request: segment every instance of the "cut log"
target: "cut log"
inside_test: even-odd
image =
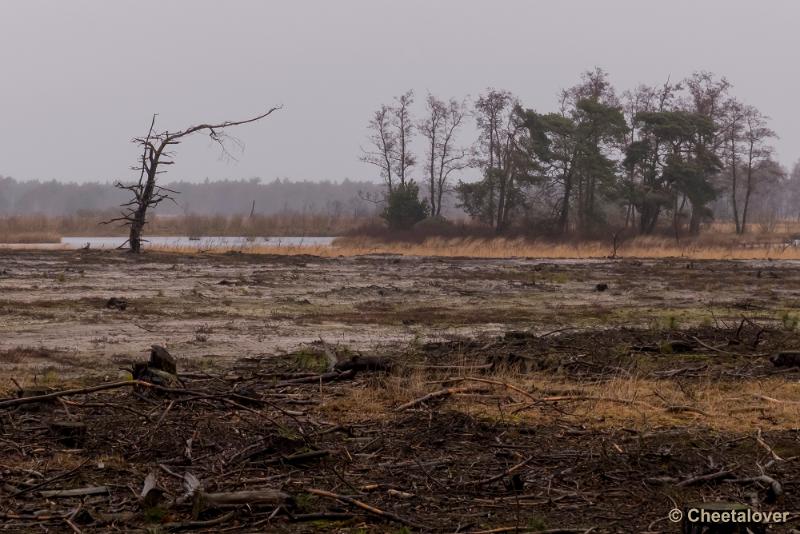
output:
[[[254,507],[266,505],[272,506],[283,505],[293,506],[293,498],[288,494],[278,490],[266,489],[233,492],[217,493],[206,493],[202,491],[196,491],[194,495],[194,502],[192,515],[195,520],[205,510],[212,508],[218,508],[234,506],[245,506]]]
[[[777,352],[770,357],[770,361],[777,367],[791,367],[800,366],[800,351],[792,350],[787,351],[781,351]]]
[[[71,421],[50,421],[48,427],[52,436],[61,444],[70,448],[77,448],[82,446],[85,441],[87,433],[87,428],[84,423]]]
[[[163,347],[159,345],[152,345],[152,349],[150,355],[149,367],[152,369],[157,369],[173,375],[177,375],[177,366],[175,358]]]

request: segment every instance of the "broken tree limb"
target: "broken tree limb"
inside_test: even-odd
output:
[[[91,460],[85,459],[81,464],[70,470],[52,477],[34,485],[17,491],[11,494],[9,497],[17,497],[26,493],[37,490],[50,484],[58,480],[63,479],[77,472]]]
[[[591,527],[587,529],[583,528],[559,528],[540,530],[524,530],[532,534],[588,534],[593,531],[597,527]],[[518,524],[517,526],[500,527],[488,530],[470,531],[466,534],[499,534],[520,532],[520,528]]]
[[[607,397],[595,396],[586,396],[582,395],[574,396],[564,395],[566,396],[555,396],[539,398],[536,402],[526,405],[514,410],[514,414],[537,407],[537,405],[544,403],[564,402],[569,401],[602,402],[607,402],[616,404],[641,406],[652,409],[666,409],[655,406],[646,402],[633,399],[619,399]]]
[[[285,505],[290,504],[294,501],[290,495],[275,489],[267,488],[265,489],[218,493],[208,493],[201,491],[197,491],[194,496],[194,502],[192,516],[195,520],[204,510],[211,508],[246,505],[248,506],[271,505]]]
[[[350,370],[342,372],[334,371],[312,376],[283,381],[277,384],[276,387],[282,387],[290,385],[309,383],[322,383],[347,379],[355,377],[355,371]]]
[[[470,393],[485,392],[487,388],[483,388],[475,386],[462,386],[460,387],[455,387],[445,388],[428,394],[401,405],[396,408],[396,411],[402,411],[414,407],[431,400],[442,398],[461,393]]]
[[[768,451],[773,460],[778,461],[783,461],[783,458],[776,454],[774,450],[764,441],[761,430],[762,429],[758,428],[755,438],[758,444],[767,451]]]
[[[766,475],[760,475],[760,476],[748,478],[727,480],[727,482],[734,483],[748,483],[759,482],[768,486],[768,496],[767,500],[769,503],[773,503],[783,495],[784,491],[781,484],[778,481],[771,477]]]
[[[0,401],[0,408],[12,407],[25,404],[45,402],[61,397],[119,388],[135,385],[136,381],[124,381],[120,382],[108,383],[89,387],[55,392],[46,394]]]
[[[503,472],[499,474],[492,477],[470,483],[467,485],[483,486],[494,482],[502,479],[507,476],[512,474],[526,465],[535,458],[531,456],[521,462],[515,465]]]
[[[89,393],[125,387],[140,386],[164,392],[181,394],[186,395],[195,395],[202,396],[204,393],[191,390],[165,387],[138,380],[131,380],[102,384],[84,388],[59,391],[47,394],[30,397],[25,397],[0,401],[0,409],[26,404],[34,403],[45,402],[62,397]]]
[[[733,471],[723,469],[713,473],[692,477],[684,480],[676,484],[677,487],[684,487],[700,483],[713,481],[730,478],[733,476]]]
[[[390,512],[379,509],[361,501],[345,496],[334,493],[324,490],[310,488],[305,491],[311,494],[330,499],[334,499],[354,506],[377,516],[392,520],[410,527],[421,530],[427,530],[427,527],[404,518]]]
[[[104,494],[108,494],[109,490],[107,486],[95,486],[90,487],[71,489],[48,490],[38,492],[44,497],[49,498],[73,497]]]
[[[502,381],[495,380],[483,378],[473,377],[465,377],[460,380],[479,382],[490,384],[499,385],[511,390],[517,392],[521,394],[527,398],[535,402],[538,400],[529,393],[525,391],[520,388],[506,382]]]
[[[168,522],[161,525],[163,529],[172,531],[181,530],[195,530],[220,525],[232,519],[236,512],[232,511],[214,519],[203,521]]]

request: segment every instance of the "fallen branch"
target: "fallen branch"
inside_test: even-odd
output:
[[[767,396],[758,394],[753,397],[770,402],[782,404],[800,404],[800,401],[783,400]]]
[[[75,497],[92,495],[105,494],[109,492],[108,486],[97,486],[95,487],[90,487],[71,489],[50,490],[38,492],[44,497],[47,498]]]
[[[760,427],[757,431],[755,438],[758,444],[763,448],[768,451],[772,458],[776,461],[783,461],[783,458],[776,454],[772,448],[763,440],[762,435]]]
[[[728,351],[723,350],[712,346],[705,343],[695,336],[690,336],[693,340],[705,348],[718,353],[729,355],[737,355],[736,353]]]
[[[193,530],[206,528],[222,524],[233,518],[236,512],[232,511],[214,519],[203,521],[170,522],[162,524],[161,527],[166,530]]]
[[[688,478],[675,485],[679,487],[684,487],[700,483],[713,481],[732,477],[733,471],[724,469],[717,472]]]
[[[66,396],[82,394],[131,386],[136,385],[139,381],[122,381],[120,382],[108,383],[90,387],[60,391],[47,394],[0,401],[0,408],[4,408],[27,404],[44,402]]]
[[[57,480],[65,478],[79,471],[79,470],[91,460],[85,459],[81,464],[70,470],[50,478],[27,488],[22,489],[10,495],[9,497],[16,497],[32,491],[34,491],[46,486]]]
[[[486,389],[473,386],[464,386],[462,387],[455,387],[445,388],[428,394],[401,405],[396,408],[396,411],[402,411],[416,406],[431,400],[450,396],[455,394],[464,393],[486,392]]]
[[[595,526],[588,529],[580,528],[559,528],[540,530],[520,530],[520,526],[510,526],[508,527],[499,527],[494,529],[477,531],[468,531],[467,534],[499,534],[509,532],[525,532],[529,534],[574,534],[578,533],[587,534],[595,530]]]
[[[96,392],[101,391],[133,386],[139,386],[167,393],[175,393],[185,395],[204,395],[201,392],[184,389],[166,387],[139,380],[130,380],[103,384],[82,388],[59,391],[47,394],[0,401],[0,409],[27,404],[45,402],[62,397]]]
[[[275,387],[283,387],[288,385],[292,385],[310,383],[316,384],[317,383],[323,383],[353,378],[355,375],[355,371],[351,370],[340,372],[334,371],[312,376],[284,381],[277,383]]]
[[[243,505],[251,506],[262,505],[283,505],[292,503],[292,497],[284,492],[275,489],[267,488],[267,489],[220,493],[206,493],[202,491],[196,491],[194,495],[194,500],[192,516],[195,520],[204,510],[210,508]]]
[[[324,521],[343,521],[353,519],[353,514],[334,512],[327,512],[325,513],[315,513],[303,514],[287,515],[291,522]]]
[[[526,397],[535,402],[538,400],[529,393],[516,386],[513,385],[506,382],[495,380],[483,378],[473,377],[464,377],[459,380],[471,381],[485,383],[490,384],[499,385],[511,390],[519,393]]]
[[[521,407],[515,410],[514,414],[536,407],[537,404],[546,403],[551,403],[567,401],[583,401],[606,402],[627,405],[634,405],[641,406],[652,409],[658,409],[660,408],[646,402],[632,399],[618,399],[606,397],[594,396],[553,396],[551,397],[544,397],[539,399],[535,402]]]
[[[401,517],[393,513],[382,510],[358,500],[324,490],[311,488],[306,490],[308,493],[322,497],[337,500],[351,505],[357,507],[374,515],[392,520],[410,527],[422,530],[427,530],[427,527],[409,520]]]
[[[526,465],[535,458],[531,456],[526,459],[503,472],[498,475],[485,479],[470,483],[467,485],[472,485],[481,486],[489,484],[502,479],[507,476],[512,474]]]

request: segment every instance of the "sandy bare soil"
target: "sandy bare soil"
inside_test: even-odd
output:
[[[666,512],[695,502],[727,501],[766,511],[790,511],[789,523],[770,525],[769,533],[800,528],[800,370],[794,365],[775,366],[769,359],[775,352],[799,348],[800,264],[791,262],[490,260],[369,256],[329,259],[306,256],[128,254],[90,251],[8,251],[0,253],[0,390],[0,528],[10,532],[204,531],[367,532],[677,532]],[[181,382],[161,389],[143,384],[19,405],[17,386],[51,392],[130,379],[131,364],[144,360],[153,343],[164,345],[177,359]],[[283,493],[277,501],[217,505],[196,495],[269,488]],[[328,373],[330,355],[344,363],[354,355],[388,358],[391,370]],[[53,433],[53,421],[84,424],[88,434],[68,443]],[[145,479],[156,472],[162,499],[153,503],[140,496]],[[47,490],[103,488],[90,495],[52,496]],[[203,490],[185,498],[187,476],[199,479]],[[106,306],[111,296],[127,301],[124,310]]]
[[[113,374],[119,365],[159,342],[195,366],[221,365],[242,356],[279,353],[319,339],[360,349],[515,330],[542,333],[561,328],[662,327],[735,322],[745,313],[772,322],[792,319],[800,301],[800,264],[792,262],[582,261],[486,260],[392,257],[321,258],[247,255],[182,256],[149,254],[140,259],[113,252],[40,252],[3,252],[0,260],[0,351],[27,346],[59,355],[54,361],[0,362],[4,374],[57,371],[61,377],[97,372]],[[127,299],[127,310],[106,309],[106,301],[113,296]],[[608,283],[608,291],[594,291],[597,283]]]

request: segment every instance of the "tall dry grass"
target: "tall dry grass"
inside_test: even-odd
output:
[[[292,255],[305,254],[326,257],[351,256],[374,254],[394,254],[408,256],[491,258],[597,259],[606,259],[612,255],[613,248],[610,243],[594,242],[556,243],[523,239],[485,238],[429,238],[420,243],[400,242],[387,242],[366,238],[349,237],[336,239],[332,246],[246,246],[237,250],[254,254]],[[760,245],[736,242],[717,244],[708,240],[699,240],[677,243],[673,240],[661,237],[644,236],[627,241],[617,248],[616,257],[645,259],[676,258],[703,260],[800,260],[800,248],[777,243]],[[160,251],[184,253],[198,253],[197,249],[189,247],[153,247]],[[226,253],[231,249],[211,249],[204,253]]]
[[[382,226],[378,221],[343,215],[285,213],[276,215],[232,216],[205,216],[153,217],[147,227],[147,235],[174,236],[348,236],[338,238],[332,246],[255,245],[240,249],[248,253],[289,255],[308,254],[329,257],[371,254],[395,254],[411,256],[438,256],[442,257],[592,259],[607,258],[613,254],[612,240],[559,242],[527,238],[489,237],[477,229],[474,236],[462,235],[443,237],[416,235],[414,239],[391,239],[377,235],[369,236],[352,234],[366,228]],[[800,234],[800,222],[777,222],[770,232],[762,233],[754,230],[743,236],[736,236],[731,223],[714,223],[697,237],[677,239],[664,236],[640,236],[622,241],[616,251],[616,257],[633,258],[739,259],[783,259],[800,260],[800,248],[788,245],[792,237]],[[17,243],[39,244],[58,243],[61,236],[123,236],[126,229],[117,225],[100,225],[113,214],[81,213],[62,217],[47,217],[39,215],[12,216],[0,218],[0,244]],[[198,252],[196,248],[155,247],[159,250],[191,254]],[[459,232],[469,234],[469,226],[458,226]],[[224,252],[228,250],[216,248],[207,252]]]
[[[620,374],[607,380],[589,382],[542,372],[527,374],[509,372],[485,375],[456,371],[452,374],[420,369],[367,381],[366,387],[349,389],[343,395],[329,398],[319,407],[325,415],[340,422],[353,423],[392,417],[399,406],[446,387],[475,386],[479,391],[458,393],[432,404],[443,403],[445,407],[482,418],[534,422],[570,419],[592,428],[622,428],[651,429],[655,427],[696,426],[734,433],[754,431],[758,428],[774,430],[795,428],[800,414],[800,390],[782,378],[750,379],[723,381],[711,377],[690,383],[669,379],[660,380]]]

